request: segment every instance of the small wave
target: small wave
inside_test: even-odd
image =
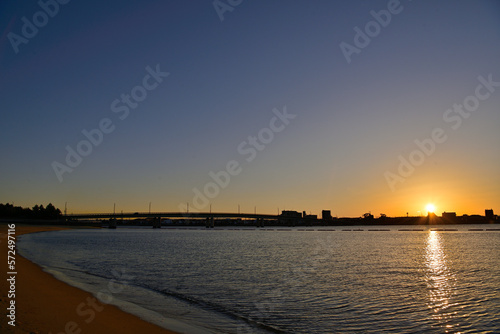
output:
[[[267,331],[271,333],[287,333],[287,332],[270,325],[265,324],[252,318],[238,313],[234,311],[220,305],[214,303],[190,296],[181,293],[166,289],[160,290],[152,289],[155,291],[165,295],[171,297],[178,299],[196,306],[223,314],[233,319],[240,320],[256,328]]]

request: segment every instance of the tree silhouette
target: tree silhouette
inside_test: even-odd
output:
[[[23,208],[19,206],[14,207],[12,204],[0,204],[0,217],[5,218],[10,218],[33,219],[58,219],[62,217],[61,211],[57,208],[50,202],[45,208],[43,205],[35,205],[32,209],[28,208]]]

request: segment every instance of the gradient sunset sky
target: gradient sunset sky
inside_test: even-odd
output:
[[[213,211],[234,211],[272,213],[286,209],[321,215],[321,209],[331,210],[334,216],[360,216],[366,212],[395,216],[424,214],[426,203],[435,203],[437,212],[454,211],[458,214],[484,214],[484,209],[500,210],[500,87],[478,88],[483,98],[467,118],[446,111],[475,95],[482,78],[500,83],[500,1],[384,1],[244,1],[219,15],[211,1],[71,1],[55,10],[45,23],[39,2],[6,0],[0,4],[0,107],[2,118],[0,124],[0,201],[26,207],[51,202],[62,210],[67,201],[68,213],[112,211],[115,202],[117,212],[147,211],[151,201],[152,211],[178,211],[189,203],[191,210],[208,211],[210,206],[196,205],[194,188],[202,193],[212,179],[208,173],[224,170],[229,161],[239,162],[240,174],[231,176],[229,184],[209,200]],[[75,150],[79,142],[87,139],[81,131],[98,128],[102,119],[109,119],[113,128],[71,172],[63,173],[61,182],[54,170],[54,162],[66,165],[67,145]],[[398,175],[401,157],[408,160],[419,142],[431,137],[434,129],[442,129],[441,142],[401,181],[389,186],[387,172]],[[349,63],[341,49],[342,42],[355,46],[355,28],[377,27],[372,12],[388,11],[388,6],[398,12],[377,31],[372,30],[369,44],[351,54]],[[170,73],[158,82],[149,77],[148,86],[157,83],[125,118],[124,102],[112,103],[142,84],[148,68]],[[40,25],[36,34],[13,48],[13,35],[22,36],[26,20],[33,24],[34,15]],[[260,134],[268,141],[251,160],[249,137]],[[284,108],[292,117],[285,122],[273,121],[279,132],[264,130]]]

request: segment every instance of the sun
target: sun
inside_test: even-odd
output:
[[[426,209],[428,213],[434,213],[436,209],[435,205],[431,203],[429,203],[426,205]]]

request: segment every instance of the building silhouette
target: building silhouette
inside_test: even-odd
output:
[[[443,212],[442,214],[442,218],[448,220],[455,220],[457,216],[456,217],[456,212]]]
[[[329,210],[322,210],[322,219],[325,220],[331,220],[332,218],[331,211]]]
[[[281,217],[286,218],[294,218],[299,219],[297,218],[302,218],[302,216],[300,212],[295,211],[291,211],[283,210],[281,214]]]

